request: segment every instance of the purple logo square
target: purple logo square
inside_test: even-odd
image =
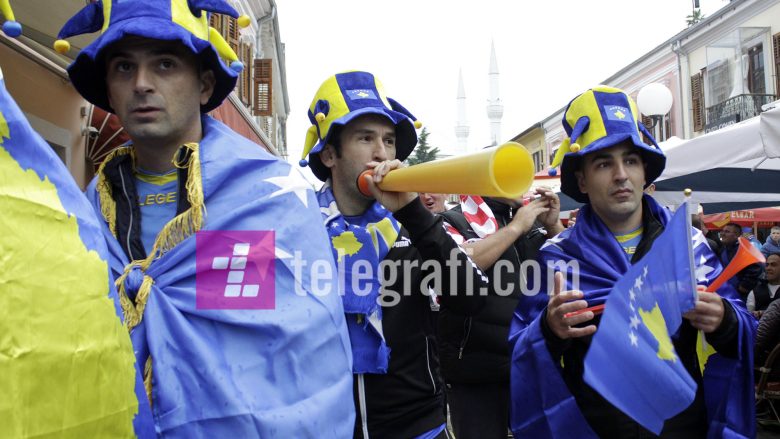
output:
[[[275,309],[275,236],[273,231],[197,231],[196,236],[196,309]]]

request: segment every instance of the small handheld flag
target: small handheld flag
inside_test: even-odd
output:
[[[690,405],[695,396],[697,386],[679,359],[671,340],[682,322],[682,313],[694,307],[696,290],[691,237],[690,218],[684,204],[675,214],[660,237],[656,239],[650,251],[626,272],[610,292],[600,325],[585,359],[585,381],[615,406],[649,430],[657,434],[661,432],[665,420],[679,413]]]

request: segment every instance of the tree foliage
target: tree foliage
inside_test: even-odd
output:
[[[409,165],[413,165],[427,162],[435,160],[440,152],[439,148],[434,147],[432,148],[428,143],[428,137],[430,133],[427,130],[427,128],[423,128],[419,136],[418,144],[414,151],[414,153],[407,158],[406,161]]]
[[[704,16],[699,8],[697,8],[693,10],[692,14],[689,14],[686,18],[686,22],[689,27],[694,25],[704,19]]]

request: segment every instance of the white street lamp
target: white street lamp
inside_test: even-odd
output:
[[[653,119],[652,130],[660,120],[661,124],[660,130],[661,134],[660,141],[664,141],[666,136],[663,120],[664,116],[670,111],[673,101],[672,93],[666,86],[660,83],[652,83],[643,87],[639,92],[637,96],[637,105],[641,113]]]

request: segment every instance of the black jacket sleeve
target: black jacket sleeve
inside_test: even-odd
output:
[[[766,358],[767,354],[773,349],[780,339],[780,301],[777,300],[771,303],[760,319],[757,330],[754,348],[756,358]]]
[[[424,278],[441,296],[441,305],[467,315],[473,315],[479,312],[484,305],[488,287],[488,278],[446,232],[442,226],[442,219],[435,216],[426,209],[418,197],[410,203],[394,213],[394,217],[401,223],[408,232],[413,245],[421,255]]]

